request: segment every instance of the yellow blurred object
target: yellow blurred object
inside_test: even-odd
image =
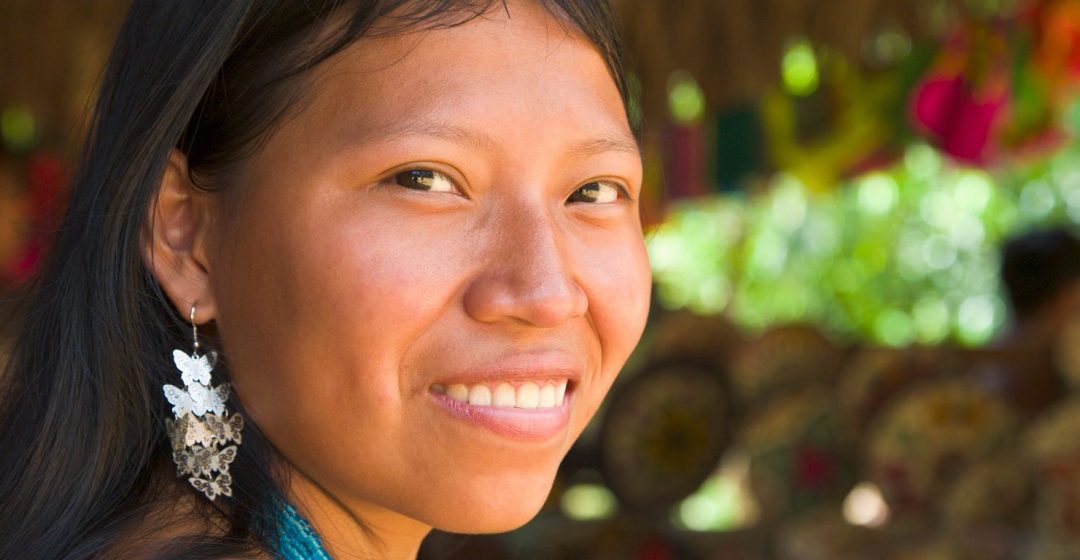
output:
[[[838,64],[826,65],[823,86],[837,98],[829,102],[838,111],[829,128],[816,137],[804,142],[798,136],[798,111],[795,98],[774,87],[763,95],[761,109],[767,144],[774,167],[795,176],[812,190],[820,191],[836,187],[847,172],[869,158],[886,143],[892,131],[881,108],[898,90],[898,81],[892,74],[865,78]]]

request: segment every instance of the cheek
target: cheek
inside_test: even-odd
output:
[[[348,433],[366,432],[368,448],[394,449],[380,438],[392,441],[409,380],[399,377],[401,360],[418,334],[435,320],[453,291],[454,256],[443,243],[426,243],[425,231],[407,230],[385,218],[367,217],[358,209],[338,204],[331,207],[292,205],[287,213],[264,208],[259,219],[275,222],[275,227],[254,223],[239,231],[258,231],[260,235],[240,235],[229,255],[221,255],[231,271],[220,284],[221,315],[220,327],[233,368],[234,384],[252,418],[287,456],[320,456],[325,460],[348,461],[347,457],[326,456],[349,451],[335,445],[320,449],[311,434],[323,434],[326,440],[341,440]]]
[[[651,272],[643,241],[636,230],[630,230],[613,242],[588,244],[583,255],[583,284],[588,294],[591,319],[601,347],[600,377],[596,381],[605,393],[639,341],[648,315],[651,291]]]

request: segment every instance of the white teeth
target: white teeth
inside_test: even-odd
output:
[[[461,402],[468,402],[469,390],[464,384],[453,384],[448,387],[446,393],[449,397]]]
[[[492,395],[490,389],[485,385],[476,385],[469,391],[468,399],[469,405],[484,406],[490,406],[492,402]]]
[[[516,394],[517,399],[516,406],[519,408],[533,409],[539,407],[539,387],[534,383],[526,382],[519,387]]]
[[[544,385],[539,391],[539,407],[547,408],[554,407],[556,399],[555,396],[555,388],[551,385]]]
[[[493,403],[495,407],[504,408],[510,408],[515,406],[516,402],[516,394],[514,388],[507,383],[500,383],[496,389],[494,395]]]
[[[562,405],[565,399],[567,380],[554,385],[548,384],[540,385],[534,382],[524,382],[515,390],[514,386],[507,382],[499,383],[493,390],[489,385],[481,384],[472,385],[454,384],[447,386],[436,384],[432,385],[432,390],[437,393],[444,394],[456,401],[475,406],[485,407],[533,409],[540,408],[554,408]]]

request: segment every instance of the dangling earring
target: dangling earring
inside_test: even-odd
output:
[[[193,353],[189,355],[178,349],[173,351],[174,363],[181,373],[184,389],[168,384],[163,386],[165,396],[171,405],[175,419],[166,422],[178,475],[189,475],[188,482],[212,501],[219,495],[232,496],[230,465],[235,460],[243,426],[242,414],[230,414],[225,408],[229,393],[229,383],[224,383],[215,387],[211,385],[211,372],[217,361],[217,352],[200,355],[197,328],[194,319],[196,305],[192,305],[190,315],[193,332]],[[230,441],[236,445],[227,445]]]

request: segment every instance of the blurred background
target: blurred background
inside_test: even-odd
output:
[[[432,535],[423,553],[430,558],[601,559],[1080,559],[1080,240],[1080,0],[617,0],[632,70],[632,116],[641,133],[646,169],[644,207],[655,282],[653,311],[645,336],[598,416],[566,460],[547,505],[535,521],[514,533],[492,536]],[[34,269],[55,226],[101,67],[128,2],[122,0],[6,0],[0,7],[0,292],[12,293]]]

